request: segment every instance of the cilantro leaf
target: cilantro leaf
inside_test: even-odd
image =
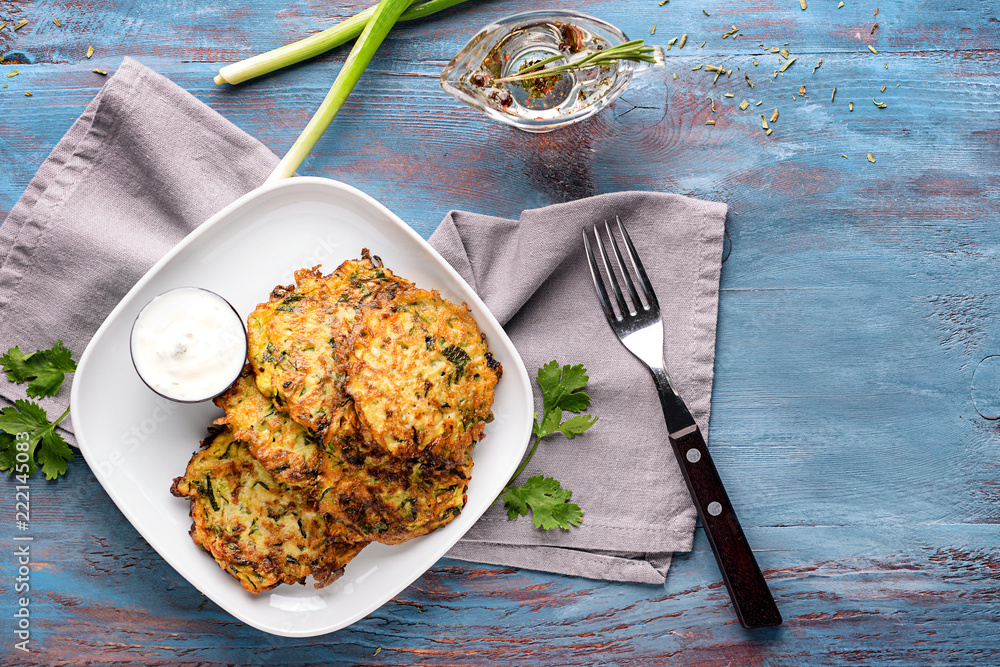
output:
[[[583,513],[579,506],[569,501],[573,492],[562,488],[557,479],[535,475],[519,487],[513,484],[534,455],[541,439],[555,433],[561,433],[570,439],[588,430],[597,422],[597,418],[589,415],[577,414],[563,421],[564,410],[573,413],[579,413],[589,406],[591,399],[584,391],[589,380],[583,365],[560,365],[554,360],[538,369],[537,381],[543,395],[543,413],[540,421],[536,412],[533,425],[534,443],[527,456],[509,480],[502,494],[509,520],[531,513],[535,527],[547,530],[557,527],[567,529],[581,524]]]
[[[504,496],[504,500],[509,520],[521,516],[526,516],[530,510],[535,527],[547,530],[555,528],[569,529],[574,526],[579,526],[582,521],[583,513],[579,505],[569,502],[573,492],[562,488],[559,482],[555,479],[538,475],[530,478],[522,485],[508,488]]]
[[[16,345],[0,357],[0,363],[9,380],[18,383],[29,382],[26,392],[28,396],[36,398],[55,395],[61,387],[67,372],[74,372],[77,364],[72,360],[70,351],[59,340],[51,349],[38,351],[25,355]]]
[[[41,437],[40,446],[37,450],[37,459],[43,472],[48,480],[56,479],[59,475],[65,474],[68,469],[67,462],[73,460],[73,453],[63,437],[53,429]]]
[[[538,370],[537,381],[543,393],[543,407],[545,414],[557,408],[574,412],[580,412],[588,407],[591,399],[582,389],[586,387],[589,378],[583,365],[570,366],[566,365],[561,367],[554,359]]]
[[[18,443],[27,443],[27,462],[27,474],[34,474],[40,465],[47,479],[54,479],[68,470],[67,462],[73,459],[73,453],[62,436],[55,431],[55,427],[68,411],[55,423],[50,423],[44,408],[34,402],[26,400],[17,400],[14,405],[0,411],[0,470],[8,470],[8,477],[17,467]],[[18,440],[17,436],[22,433],[27,434],[27,439]]]

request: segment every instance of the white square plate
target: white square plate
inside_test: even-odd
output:
[[[253,191],[218,213],[179,243],[141,279],[107,318],[83,354],[72,387],[72,419],[81,452],[110,497],[154,549],[194,586],[234,616],[264,632],[293,637],[313,636],[340,629],[366,616],[409,585],[446,553],[492,503],[520,462],[529,439],[533,417],[531,386],[522,360],[495,318],[459,274],[410,227],[374,199],[345,184],[321,178],[293,178]],[[170,495],[171,480],[181,475],[211,421],[222,413],[210,402],[193,405],[174,403],[158,397],[140,381],[129,358],[129,330],[140,309],[156,295],[179,286],[199,286],[216,292],[228,299],[244,318],[278,285],[292,283],[294,269],[322,264],[327,273],[347,259],[360,256],[363,246],[380,256],[388,267],[422,287],[437,289],[449,300],[468,303],[503,369],[485,439],[474,449],[474,467],[465,509],[450,525],[399,546],[369,545],[347,567],[344,576],[326,588],[284,585],[259,595],[248,593],[189,538],[189,501]]]

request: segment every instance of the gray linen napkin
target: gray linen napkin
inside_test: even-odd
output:
[[[571,441],[558,436],[542,444],[524,475],[545,474],[558,478],[585,510],[583,524],[571,531],[537,531],[526,517],[510,523],[499,506],[490,510],[449,554],[455,558],[611,580],[663,583],[672,552],[690,550],[696,515],[670,450],[656,394],[648,374],[615,339],[599,310],[582,253],[581,228],[619,215],[627,222],[666,312],[666,360],[674,378],[704,432],[708,429],[725,205],[671,195],[633,192],[611,194],[524,212],[518,221],[460,212],[450,212],[430,241],[477,290],[511,335],[532,375],[547,360],[586,365],[590,375],[591,412],[601,419],[593,429]],[[27,350],[51,346],[58,337],[79,355],[105,317],[140,276],[166,251],[216,211],[261,183],[278,160],[268,149],[171,82],[128,57],[49,156],[0,228],[0,351],[16,344]],[[24,396],[21,386],[0,381],[0,406]],[[64,410],[68,391],[42,403],[54,415]]]

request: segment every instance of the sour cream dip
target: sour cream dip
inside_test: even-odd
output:
[[[132,329],[130,341],[132,361],[139,376],[152,390],[166,398],[182,402],[198,402],[210,399],[221,393],[235,381],[246,362],[247,350],[246,330],[240,316],[224,298],[213,292],[198,287],[183,287],[168,291],[154,298],[139,312]]]

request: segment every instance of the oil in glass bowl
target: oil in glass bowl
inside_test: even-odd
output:
[[[485,27],[468,43],[442,72],[441,83],[444,90],[466,104],[482,111],[495,119],[529,132],[546,132],[588,118],[608,105],[624,91],[634,77],[664,67],[663,50],[656,46],[654,63],[621,60],[530,79],[506,81],[545,59],[547,67],[575,63],[594,53],[629,41],[624,33],[614,26],[594,17],[576,12],[549,10],[517,14]]]

